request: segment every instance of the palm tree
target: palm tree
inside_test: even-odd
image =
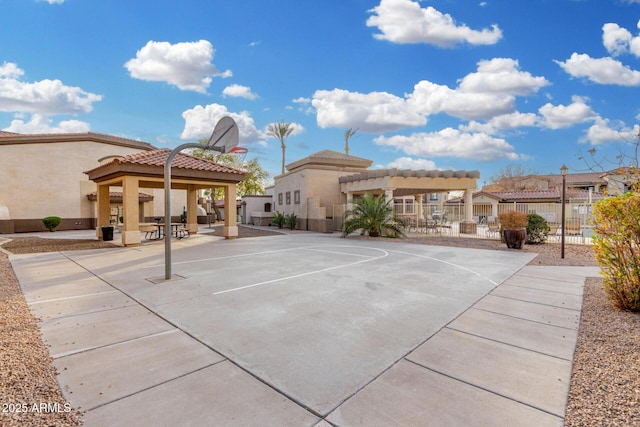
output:
[[[350,128],[349,129],[345,131],[345,143],[346,141],[345,148],[345,154],[349,155],[349,139],[353,136],[354,136],[358,129]]]
[[[290,122],[276,122],[269,125],[267,129],[267,134],[280,140],[281,144],[282,154],[282,165],[281,174],[285,174],[285,148],[286,150],[285,139],[293,132],[294,128]]]
[[[385,201],[384,194],[376,197],[367,192],[362,198],[354,200],[354,208],[346,212],[342,230],[342,236],[345,237],[352,232],[360,229],[368,233],[369,236],[376,237],[383,235],[393,237],[399,237],[404,236],[401,225],[401,221],[395,214],[392,205],[392,201]]]

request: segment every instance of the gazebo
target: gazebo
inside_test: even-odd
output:
[[[171,150],[167,149],[158,149],[115,158],[110,161],[84,173],[97,184],[97,226],[96,233],[98,238],[102,238],[102,226],[110,226],[110,187],[122,187],[124,227],[122,234],[122,243],[127,246],[139,245],[141,241],[139,201],[139,188],[164,188],[164,167]],[[245,172],[210,161],[179,152],[172,161],[171,176],[171,190],[185,190],[187,194],[187,211],[186,226],[191,235],[198,232],[197,215],[197,190],[207,189],[220,187],[224,189],[225,201],[224,237],[228,239],[237,237],[238,233],[236,218],[236,185],[245,178]]]
[[[341,192],[347,195],[347,209],[351,209],[354,195],[369,193],[376,194],[384,194],[387,202],[396,197],[416,195],[420,201],[424,194],[446,191],[464,191],[464,200],[468,207],[472,205],[472,195],[476,185],[476,181],[479,177],[479,171],[451,170],[413,170],[380,169],[376,170],[368,170],[358,174],[344,176],[339,178]],[[460,233],[475,233],[477,224],[473,219],[472,209],[467,209],[463,220],[460,226]],[[418,203],[417,217],[422,218],[422,204]]]

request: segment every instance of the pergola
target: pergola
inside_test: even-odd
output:
[[[414,170],[380,169],[378,170],[370,170],[354,175],[344,176],[339,178],[341,192],[347,195],[347,208],[350,210],[354,195],[369,193],[376,194],[384,194],[387,201],[391,201],[395,197],[414,195],[420,198],[423,194],[451,191],[464,191],[464,199],[467,206],[472,206],[472,196],[476,186],[476,181],[480,176],[478,171],[428,170]],[[476,224],[472,215],[472,209],[466,209],[464,220],[461,225],[460,233],[475,233]],[[422,205],[418,203],[418,217],[422,217]]]
[[[102,238],[102,226],[110,226],[110,186],[122,187],[124,227],[122,234],[122,243],[127,246],[139,245],[141,241],[139,214],[139,188],[164,188],[164,166],[171,150],[159,149],[116,158],[84,173],[97,184],[97,237]],[[187,190],[187,211],[186,226],[190,233],[194,234],[198,232],[197,215],[197,190],[207,189],[220,187],[224,189],[225,201],[224,237],[228,239],[237,237],[238,233],[236,218],[236,185],[245,178],[245,172],[186,154],[178,153],[173,160],[171,171],[171,189]]]

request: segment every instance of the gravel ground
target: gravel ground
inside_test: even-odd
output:
[[[29,309],[10,264],[6,254],[0,252],[0,346],[1,350],[0,355],[0,392],[2,409],[0,420],[1,426],[77,426],[82,424],[81,415],[68,405],[63,397],[56,379],[56,372],[47,348],[43,344],[37,324]]]
[[[618,312],[607,302],[600,279],[588,279],[586,286],[566,417],[566,426],[640,426],[640,374],[640,314]],[[0,340],[3,350],[0,354],[0,371],[9,374],[0,376],[0,395],[4,399],[1,404],[26,404],[30,410],[33,403],[58,403],[62,409],[54,413],[35,412],[1,413],[2,426],[42,425],[55,426],[75,426],[81,424],[81,415],[73,410],[65,413],[64,400],[58,386],[51,358],[42,342],[35,318],[30,313],[6,255],[0,252]],[[523,251],[539,254],[528,265],[597,265],[590,247],[578,245],[565,245],[565,259],[560,259],[560,248],[558,244],[526,245]],[[2,245],[2,249],[16,253],[28,253],[97,248],[114,245],[94,240],[44,239],[29,237],[16,239]],[[403,242],[497,250],[509,250],[502,242],[491,240],[441,237],[406,237]],[[279,234],[268,229],[239,227],[239,238]],[[349,239],[372,239],[360,236],[350,236]]]

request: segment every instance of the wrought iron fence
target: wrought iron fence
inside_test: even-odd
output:
[[[465,219],[465,207],[463,203],[458,204],[426,203],[420,207],[416,204],[403,203],[394,205],[396,215],[404,219],[406,223],[412,225],[407,227],[407,233],[428,234],[433,233],[444,236],[495,239],[500,239],[498,215],[502,212],[511,211],[517,211],[527,213],[535,213],[546,219],[551,229],[548,238],[548,242],[559,242],[561,234],[561,213],[562,205],[558,203],[519,203],[477,204],[473,205],[472,219],[478,224],[475,233],[461,233],[459,224]],[[591,244],[591,238],[593,234],[591,223],[592,219],[591,204],[582,201],[570,202],[565,205],[565,240],[567,244]],[[341,231],[346,205],[333,205],[333,216],[334,230]],[[435,227],[433,222],[428,220],[435,220]]]

